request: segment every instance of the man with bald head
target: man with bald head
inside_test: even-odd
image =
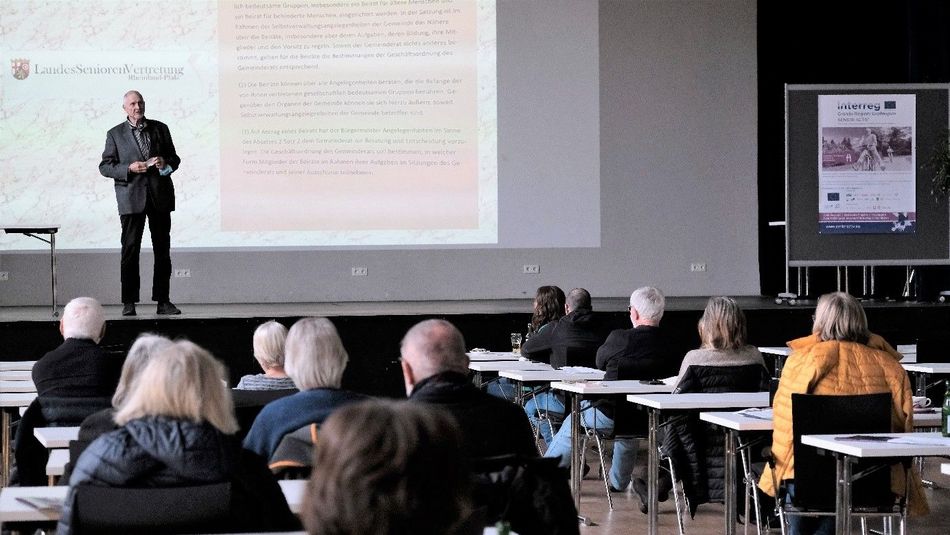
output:
[[[430,404],[446,411],[454,417],[463,431],[463,454],[470,459],[510,454],[537,455],[529,423],[523,411],[514,404],[487,394],[474,386],[468,379],[468,359],[462,334],[449,322],[442,320],[427,320],[416,325],[407,332],[401,343],[401,363],[407,394],[411,401]]]
[[[175,194],[171,174],[178,169],[180,162],[167,125],[158,121],[145,118],[145,102],[140,92],[132,90],[124,95],[122,108],[128,118],[108,131],[99,169],[102,176],[113,179],[121,226],[121,288],[124,316],[136,316],[135,304],[139,301],[140,276],[139,271],[139,257],[144,229],[147,220],[151,237],[154,256],[152,299],[157,302],[157,313],[165,315],[182,313],[169,299],[170,278],[172,269],[170,255],[170,214],[175,208]]]

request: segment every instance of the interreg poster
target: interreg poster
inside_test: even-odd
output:
[[[915,95],[894,94],[890,95],[819,95],[818,133],[821,147],[818,160],[819,220],[819,234],[867,234],[914,233],[916,229],[916,184],[914,140],[916,109]]]

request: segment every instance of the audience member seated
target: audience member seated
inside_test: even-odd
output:
[[[831,395],[890,393],[893,401],[892,426],[894,432],[913,432],[912,391],[908,375],[899,362],[902,356],[881,337],[870,332],[864,310],[855,298],[845,293],[837,292],[824,295],[818,301],[811,335],[788,342],[792,352],[787,358],[773,403],[773,430],[772,451],[775,480],[771,470],[765,470],[758,485],[767,494],[774,496],[779,483],[784,482],[788,491],[787,499],[794,495],[794,466],[791,395],[795,393]],[[906,488],[910,490],[908,506],[910,514],[924,514],[928,508],[917,471],[912,472],[912,481],[905,487],[906,480],[902,466],[894,466],[891,473],[892,489],[895,494],[903,496]],[[791,535],[834,532],[834,517],[810,518],[790,516],[789,521]]]
[[[558,368],[566,365],[591,367],[595,365],[596,353],[604,339],[592,310],[591,297],[588,291],[582,288],[575,288],[568,293],[564,309],[566,314],[548,327],[533,336],[522,345],[522,355],[532,360],[545,361]],[[525,411],[535,428],[539,430],[546,444],[550,445],[553,435],[549,419],[539,420],[537,412],[542,411],[563,417],[566,410],[564,397],[558,392],[545,391],[534,396],[525,403]],[[568,362],[568,354],[578,360]]]
[[[287,330],[282,324],[272,320],[258,326],[253,335],[253,345],[254,357],[265,373],[243,376],[235,388],[239,390],[284,390],[296,388],[292,380],[286,373],[284,369],[284,349]]]
[[[565,303],[565,294],[558,286],[542,286],[537,289],[532,308],[533,308],[532,318],[525,337],[529,339],[550,328],[550,326],[564,315]],[[498,378],[487,386],[486,391],[491,395],[512,401],[516,398],[515,386],[513,382],[506,378]]]
[[[153,355],[174,345],[168,338],[159,335],[147,333],[139,335],[129,350],[122,367],[120,378],[115,393],[112,398],[112,408],[103,409],[87,417],[81,423],[78,436],[78,440],[70,444],[70,460],[60,481],[64,484],[68,483],[72,468],[81,453],[93,440],[106,433],[113,431],[119,427],[115,422],[114,418],[115,410],[120,407],[128,394],[135,390],[134,381]]]
[[[254,421],[244,441],[244,447],[269,460],[285,434],[314,423],[320,424],[336,409],[348,403],[364,400],[366,396],[341,389],[342,378],[349,357],[333,324],[327,318],[304,318],[294,324],[287,335],[285,347],[285,368],[300,392],[278,399],[267,404]]]
[[[74,468],[57,533],[67,535],[71,532],[76,488],[83,485],[132,488],[192,486],[231,482],[231,525],[221,528],[230,531],[271,531],[295,529],[299,524],[289,509],[279,487],[260,458],[242,449],[232,434],[237,428],[231,409],[230,391],[225,384],[226,375],[223,366],[206,351],[191,342],[179,341],[155,354],[138,375],[133,390],[127,393],[115,415],[119,429],[98,437],[80,456]]]
[[[461,440],[458,427],[448,415],[420,404],[369,401],[344,406],[328,418],[321,429],[320,439],[314,449],[313,469],[301,515],[304,524],[310,535],[429,535],[482,533],[481,525],[472,526],[468,519],[471,509],[470,487],[467,468],[458,455]]]
[[[32,376],[38,396],[73,397],[111,397],[115,391],[122,364],[121,360],[110,356],[98,346],[105,333],[105,321],[103,309],[94,298],[80,297],[69,302],[64,308],[59,326],[64,342],[57,348],[47,353],[36,362],[32,370]]]
[[[462,334],[449,322],[442,320],[426,320],[412,327],[403,338],[401,346],[401,364],[407,393],[411,401],[437,406],[445,410],[455,418],[463,432],[463,453],[468,459],[510,454],[537,455],[528,420],[520,407],[483,392],[474,386],[468,378],[468,359]]]
[[[768,387],[769,376],[761,353],[753,346],[746,344],[747,334],[745,315],[734,300],[728,297],[712,297],[708,301],[702,317],[697,324],[701,343],[700,348],[687,353],[680,367],[675,393],[704,392],[708,393],[765,391]],[[678,480],[682,480],[691,515],[700,504],[712,501],[720,502],[724,501],[724,444],[719,432],[699,420],[698,414],[692,413],[667,427],[663,444],[664,454],[673,460]],[[647,484],[642,478],[635,478],[632,487],[640,498],[641,510],[645,510],[647,501]]]
[[[651,287],[641,287],[634,291],[630,298],[629,314],[633,328],[626,330],[616,330],[610,333],[605,342],[597,351],[596,360],[597,367],[605,371],[605,380],[651,380],[672,376],[678,368],[680,360],[663,333],[659,325],[665,309],[665,298],[658,289]],[[588,401],[582,403],[581,422],[583,426],[607,434],[614,433],[615,425],[627,431],[638,423],[636,410],[631,403],[602,400],[595,405]],[[630,483],[638,451],[638,439],[627,438],[615,440],[609,478],[611,489],[615,491],[625,490]],[[554,437],[546,453],[545,457],[560,457],[562,466],[570,466],[571,423],[568,417]],[[638,434],[646,434],[645,421],[636,430]],[[660,497],[666,499],[669,489],[661,489]]]

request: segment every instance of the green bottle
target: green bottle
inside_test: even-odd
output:
[[[948,420],[950,420],[950,379],[947,382],[947,388],[943,405],[942,410],[942,435],[946,437],[950,436],[950,427],[948,427]]]

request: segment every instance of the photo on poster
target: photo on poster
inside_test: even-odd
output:
[[[819,183],[818,216],[818,234],[912,234],[916,232],[916,155],[914,149],[914,132],[916,124],[916,96],[907,94],[865,95],[819,95],[818,109],[819,154],[817,160]]]

